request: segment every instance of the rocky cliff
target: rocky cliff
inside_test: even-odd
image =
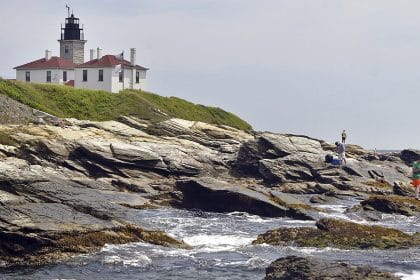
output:
[[[145,208],[174,207],[219,212],[241,211],[268,217],[290,217],[307,220],[318,220],[325,209],[319,209],[317,205],[344,197],[356,197],[364,201],[351,211],[361,212],[372,218],[379,212],[395,213],[404,207],[406,215],[419,215],[419,203],[412,198],[412,189],[409,185],[409,162],[420,155],[417,151],[405,151],[401,154],[375,155],[355,145],[348,145],[348,165],[341,168],[324,162],[325,156],[333,152],[334,146],[321,140],[303,136],[262,132],[251,134],[229,127],[176,119],[171,119],[156,123],[124,116],[118,121],[95,122],[66,119],[64,126],[39,125],[0,125],[0,201],[0,261],[5,265],[43,263],[60,260],[74,253],[88,252],[108,243],[120,243],[142,241],[168,246],[189,247],[181,240],[177,240],[160,231],[146,228],[132,214]],[[295,195],[312,194],[311,202]],[[269,239],[272,244],[282,243],[271,234]],[[285,242],[292,242],[289,232]],[[268,241],[262,236],[258,242]],[[391,231],[395,235],[409,236]],[[310,230],[321,236],[326,235]],[[327,244],[318,240],[319,244]]]

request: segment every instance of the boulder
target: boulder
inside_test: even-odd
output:
[[[323,153],[320,141],[304,136],[293,135],[287,134],[277,134],[265,132],[258,136],[258,141],[261,147],[261,150],[264,152],[268,150],[273,150],[275,154],[279,157],[283,157],[287,155],[299,153],[306,153],[318,155]]]
[[[420,236],[416,235],[412,236],[396,229],[388,228],[380,226],[364,225],[346,221],[326,218],[322,218],[316,224],[316,228],[308,227],[283,228],[275,229],[259,235],[253,244],[261,244],[265,243],[273,245],[284,246],[315,247],[333,247],[341,249],[369,249],[373,248],[384,249],[391,249],[406,248],[412,246],[416,246],[420,245]]]
[[[242,144],[239,150],[236,162],[236,166],[239,172],[253,176],[261,174],[269,180],[279,180],[275,178],[282,178],[282,174],[276,174],[281,166],[296,165],[295,169],[310,165],[304,161],[313,162],[323,161],[325,154],[319,141],[308,137],[302,136],[283,134],[277,134],[265,132],[256,135],[255,140],[250,140]],[[296,171],[291,170],[290,173],[295,173]],[[274,167],[273,171],[269,170]],[[282,157],[285,161],[281,161]],[[293,169],[293,167],[288,168]]]
[[[388,272],[382,272],[368,266],[356,266],[340,262],[331,262],[309,257],[288,256],[283,258],[278,259],[270,264],[270,265],[266,270],[266,275],[265,280],[287,280],[291,279],[298,280],[318,280],[322,279],[361,280],[367,279],[374,280],[382,280],[386,279],[395,280],[402,279]]]
[[[391,214],[398,214],[408,216],[420,216],[420,201],[412,197],[404,197],[392,195],[380,196],[382,195],[372,195],[367,199],[361,202],[361,204],[365,210],[371,210],[373,209],[380,212]]]
[[[197,209],[212,212],[231,212],[238,211],[268,217],[283,217],[287,216],[299,219],[307,219],[312,220],[313,218],[306,212],[310,207],[302,202],[287,195],[277,192],[271,192],[257,191],[250,188],[237,182],[231,183],[207,177],[204,178],[180,180],[176,182],[177,189],[181,191],[183,195],[181,203],[181,207],[189,209]]]
[[[314,157],[313,154],[303,153],[298,154],[289,155],[282,158],[274,159],[263,159],[259,161],[259,172],[261,176],[266,182],[271,184],[293,182],[301,182],[314,180],[311,163],[319,161],[319,157]]]

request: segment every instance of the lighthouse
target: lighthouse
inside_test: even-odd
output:
[[[61,28],[61,37],[59,41],[60,45],[60,58],[72,61],[73,63],[78,64],[84,63],[84,47],[86,42],[87,42],[84,38],[84,30],[80,26],[80,22],[79,18],[75,17],[73,13],[70,14],[70,9],[67,5],[68,12],[68,16],[65,20],[65,26]]]
[[[60,46],[60,56],[53,56],[51,51],[47,49],[44,57],[16,67],[16,80],[31,83],[45,83],[72,86],[76,88],[103,90],[116,93],[122,90],[144,90],[146,86],[146,74],[149,69],[137,64],[136,60],[137,54],[135,47],[130,49],[130,61],[124,59],[124,53],[102,55],[102,48],[97,48],[97,56],[92,48],[90,51],[90,60],[85,62],[84,59],[84,48],[87,41],[84,38],[84,31],[79,19],[75,17],[73,12],[70,13],[70,8],[66,4],[67,12],[64,28],[62,24],[59,42]]]

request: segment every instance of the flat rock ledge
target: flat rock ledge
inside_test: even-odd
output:
[[[75,254],[92,252],[107,244],[122,244],[132,242],[144,242],[167,247],[174,247],[188,249],[191,247],[183,242],[169,236],[164,231],[156,231],[146,230],[134,225],[127,225],[103,230],[79,232],[75,231],[67,232],[45,232],[41,234],[32,233],[10,232],[0,231],[0,267],[35,265],[43,265],[62,261]]]
[[[320,220],[316,223],[316,228],[308,227],[283,228],[275,229],[259,235],[253,244],[261,244],[265,243],[273,245],[284,246],[313,247],[323,248],[324,247],[332,247],[342,249],[369,249],[373,248],[382,249],[400,249],[420,245],[420,233],[410,235],[398,230],[380,226],[364,225],[346,221],[325,218]]]
[[[287,280],[291,279],[298,280],[318,280],[322,279],[349,280],[366,280],[364,279],[376,280],[393,279],[391,280],[402,279],[388,272],[379,271],[369,266],[355,266],[341,262],[329,262],[312,258],[306,258],[294,256],[289,256],[278,259],[272,263],[270,265],[266,270],[266,276],[263,280]]]

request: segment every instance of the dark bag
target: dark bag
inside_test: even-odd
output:
[[[333,159],[333,155],[329,154],[325,156],[325,162],[328,163],[332,163]]]

